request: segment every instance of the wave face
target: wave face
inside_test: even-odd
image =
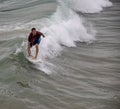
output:
[[[9,24],[9,23],[3,26],[1,26],[0,30],[3,31],[12,31],[16,30],[25,29],[32,27],[32,26],[37,27],[37,29],[42,31],[46,35],[46,39],[43,40],[41,45],[40,46],[41,51],[42,51],[39,56],[40,58],[53,57],[59,54],[63,47],[62,46],[74,47],[76,46],[75,42],[77,41],[84,42],[90,42],[94,40],[95,40],[95,36],[96,32],[92,25],[88,23],[87,22],[82,16],[77,13],[79,11],[83,13],[92,13],[99,12],[104,8],[102,7],[111,6],[111,2],[110,2],[107,0],[102,0],[98,1],[94,0],[88,1],[90,0],[65,0],[67,1],[62,0],[58,0],[57,2],[57,6],[58,5],[55,13],[49,18],[45,18],[34,20],[25,24],[21,23],[26,21],[21,21],[13,24]],[[31,1],[25,0],[24,2],[22,1],[16,1],[16,2],[14,0],[10,1],[4,1],[1,6],[1,11],[4,12],[14,11],[18,11],[27,7],[28,8],[32,6],[34,6],[33,7],[42,3],[45,4],[46,2],[47,1],[41,2],[43,1]],[[86,22],[87,26],[86,28],[85,24]],[[5,8],[8,7],[8,9]],[[23,15],[24,14],[20,15],[23,16]]]
[[[108,0],[65,0],[67,1],[61,0],[56,0],[58,1],[50,0],[46,0],[42,1],[36,0],[28,1],[30,0],[20,0],[16,1],[12,0],[8,0],[4,1],[0,1],[1,2],[0,7],[0,17],[1,15],[0,24],[0,35],[5,37],[0,38],[1,41],[8,40],[8,41],[19,37],[20,38],[25,38],[26,34],[28,35],[29,30],[33,27],[35,27],[46,35],[46,38],[42,40],[41,44],[39,46],[40,50],[39,55],[38,57],[43,60],[44,62],[46,58],[54,58],[59,55],[66,45],[67,48],[68,47],[76,47],[76,42],[83,42],[90,43],[95,40],[96,31],[94,27],[93,28],[92,23],[88,22],[85,17],[84,18],[82,14],[87,13],[98,13],[103,10],[103,7],[108,7],[112,5],[112,3]],[[26,47],[26,43],[24,40],[20,47],[18,47],[15,54],[17,54],[23,51],[25,55],[26,54],[26,50],[22,50],[23,46]],[[33,47],[32,53],[35,54],[35,50]]]
[[[0,109],[68,109],[120,109],[120,55],[119,57],[120,51],[119,49],[120,47],[120,0],[111,0],[112,4],[109,0],[0,0]],[[40,48],[39,57],[42,62],[40,63],[34,64],[28,61],[26,57],[27,39],[29,33],[32,27],[35,27],[46,35],[46,38],[43,38],[40,44]],[[32,51],[34,55],[35,50],[33,46]]]
[[[100,12],[103,8],[104,7],[110,6],[113,4],[107,0],[103,0],[99,1],[94,0],[88,1],[90,0],[65,0],[67,1],[62,0],[58,0],[57,2],[58,6],[56,11],[50,18],[45,20],[44,23],[45,27],[41,28],[38,27],[39,30],[40,28],[42,32],[46,33],[46,37],[47,37],[42,43],[40,46],[41,51],[44,51],[38,56],[42,58],[47,57],[53,57],[59,54],[62,49],[62,45],[70,47],[74,47],[76,46],[75,42],[77,41],[84,42],[90,42],[94,40],[95,40],[95,36],[96,32],[92,26],[88,23],[87,22],[82,16],[77,13],[79,11],[83,13],[93,13]],[[88,27],[87,27],[84,25],[85,21]],[[38,21],[37,20],[36,25],[38,24]]]

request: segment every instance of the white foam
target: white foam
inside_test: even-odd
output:
[[[55,14],[48,19],[45,19],[44,23],[48,26],[42,28],[41,31],[44,33],[46,33],[46,38],[42,40],[41,44],[40,45],[40,51],[39,56],[43,58],[46,57],[51,57],[51,58],[59,54],[62,49],[62,45],[70,47],[75,47],[75,41],[88,42],[95,39],[95,33],[88,33],[87,29],[83,24],[83,18],[79,16],[79,15],[64,4],[64,2],[60,2],[59,0],[60,4],[60,7],[59,5]],[[93,29],[92,26],[91,29]],[[38,23],[37,21],[36,23]]]
[[[110,6],[113,4],[107,0],[65,0],[58,0],[58,7],[55,13],[49,19],[45,19],[44,23],[46,23],[43,25],[48,25],[40,30],[44,33],[46,33],[46,37],[42,42],[40,46],[40,49],[41,51],[39,56],[46,57],[53,57],[57,54],[59,54],[62,49],[61,45],[64,45],[70,47],[75,47],[75,41],[88,42],[95,39],[95,31],[92,27],[88,29],[92,31],[92,33],[88,32],[87,28],[83,25],[84,20],[85,19],[80,16],[73,10],[71,9],[74,9],[78,11],[87,12],[92,12],[92,13],[101,11],[104,8],[102,7]]]
[[[109,6],[112,4],[107,0],[86,0],[69,0],[63,1],[65,0],[59,0],[58,3],[59,4],[57,9],[55,13],[50,17],[52,18],[46,19],[44,21],[44,25],[47,25],[42,28],[37,27],[44,33],[46,33],[46,38],[41,41],[40,48],[39,57],[43,59],[47,57],[53,58],[54,57],[59,54],[62,49],[62,46],[60,45],[64,45],[70,47],[75,47],[75,41],[88,42],[95,39],[95,31],[92,27],[88,29],[91,29],[92,33],[89,33],[83,23],[84,22],[84,18],[83,18],[77,14],[74,10],[83,12],[87,12],[91,13],[100,12],[103,8],[104,7]],[[41,68],[43,69],[42,70],[46,69],[45,66]],[[40,68],[41,69],[40,65],[38,68]],[[35,23],[38,24],[38,22]],[[48,70],[47,73],[49,70],[48,68]],[[72,6],[71,4],[72,2]]]
[[[14,54],[16,55],[22,52],[23,52],[23,47],[24,47],[26,43],[23,41],[20,46],[21,47],[16,47],[16,50]]]

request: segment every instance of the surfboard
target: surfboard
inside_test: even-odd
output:
[[[35,64],[36,63],[41,63],[41,60],[39,59],[33,59],[33,56],[28,56],[30,57],[26,56],[27,60],[30,62]]]

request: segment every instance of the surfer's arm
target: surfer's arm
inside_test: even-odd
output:
[[[28,37],[28,42],[31,42],[32,34],[31,32]]]
[[[45,36],[42,32],[41,34],[45,39]]]

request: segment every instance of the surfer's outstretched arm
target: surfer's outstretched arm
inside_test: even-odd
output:
[[[45,38],[45,35],[42,33],[41,35]]]
[[[27,50],[28,52],[28,56],[32,55],[31,54],[30,46],[30,42],[28,40],[28,46]]]

